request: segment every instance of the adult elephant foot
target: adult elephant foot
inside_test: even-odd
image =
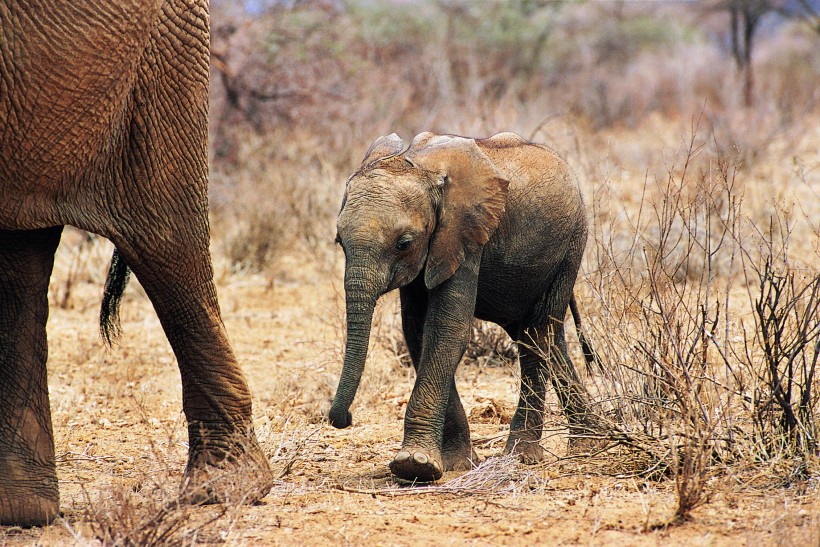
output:
[[[0,526],[14,525],[26,528],[36,526],[44,526],[52,522],[59,514],[59,500],[56,474],[51,472],[50,476],[42,478],[27,474],[25,481],[17,481],[14,487],[0,485]],[[7,474],[0,481],[5,481],[10,478]]]
[[[14,390],[14,381],[4,383],[4,379],[0,373],[0,399],[5,404],[8,397],[13,404],[0,409],[0,525],[13,525],[26,527],[47,525],[59,515],[59,495],[51,421],[44,374],[25,377],[30,383],[24,384],[25,390]],[[46,411],[38,412],[26,407],[26,396],[35,401],[41,397]],[[10,364],[0,359],[0,371],[5,372],[3,365]],[[4,346],[0,336],[0,349]]]
[[[227,503],[234,504],[254,504],[267,495],[273,484],[273,476],[268,459],[253,433],[246,435],[234,436],[225,441],[200,437],[196,443],[192,442],[189,460],[181,486],[181,499],[185,502],[193,504]]]
[[[535,464],[544,461],[544,452],[538,441],[529,439],[513,434],[508,438],[504,453],[507,454],[516,454],[521,462],[527,464]]]
[[[428,451],[421,449],[411,449],[403,448],[395,457],[389,465],[392,473],[398,478],[404,481],[424,483],[429,482],[433,482],[441,478],[443,474],[443,466],[440,457],[432,454]]]

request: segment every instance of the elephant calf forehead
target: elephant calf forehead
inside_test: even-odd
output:
[[[339,218],[338,225],[341,232],[362,230],[381,233],[392,239],[395,233],[409,231],[416,232],[424,230],[433,220],[433,212],[430,200],[418,183],[410,184],[405,181],[396,180],[386,183],[355,184],[351,181],[345,206]]]
[[[357,176],[351,179],[347,189],[348,197],[348,202],[370,203],[380,205],[388,205],[399,208],[406,207],[412,204],[421,205],[429,195],[419,178],[406,175],[393,176],[382,172],[377,172],[364,176]]]

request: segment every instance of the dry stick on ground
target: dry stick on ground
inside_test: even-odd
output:
[[[296,441],[296,445],[290,458],[286,461],[284,466],[278,477],[280,480],[291,472],[293,466],[301,454],[301,452],[310,440],[321,431],[321,427],[313,430],[304,437]]]

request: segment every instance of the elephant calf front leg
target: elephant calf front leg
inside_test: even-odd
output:
[[[444,425],[442,444],[442,458],[445,471],[466,471],[477,465],[478,457],[472,447],[469,426],[465,412],[455,385],[455,380],[451,385]]]
[[[398,478],[409,481],[431,482],[440,479],[445,470],[469,468],[474,459],[466,417],[455,386],[454,377],[457,366],[465,350],[469,337],[469,325],[475,305],[477,270],[468,265],[459,269],[455,275],[431,291],[424,329],[416,382],[407,407],[402,448],[390,464],[391,470]]]
[[[468,422],[454,382],[451,385],[443,426],[441,445],[432,449],[421,447],[412,448],[406,443],[402,450],[398,453],[391,464],[391,469],[395,475],[401,478],[412,477],[407,479],[428,482],[440,478],[444,471],[468,471],[478,463],[478,457],[472,447]],[[439,456],[434,455],[437,451]]]
[[[444,422],[441,455],[444,471],[458,471],[469,470],[479,459],[472,448],[467,418],[455,385],[453,380],[450,388]],[[414,368],[418,372],[421,354],[424,318],[427,311],[427,294],[423,285],[412,285],[401,289],[402,319],[403,332]],[[410,452],[402,453],[402,460],[411,457]]]

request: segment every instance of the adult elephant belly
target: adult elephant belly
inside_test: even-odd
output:
[[[53,8],[52,2],[0,3],[0,18],[9,21],[28,21],[27,25],[0,25],[0,47],[2,75],[0,84],[0,229],[31,229],[71,223],[59,213],[70,208],[63,188],[72,186],[71,195],[76,196],[80,181],[98,172],[106,172],[110,166],[100,164],[99,157],[112,157],[112,148],[124,142],[118,133],[123,132],[134,78],[135,68],[150,37],[151,21],[158,16],[159,9],[146,10],[143,1],[102,3],[93,14],[77,12],[75,17]],[[30,39],[30,25],[37,27],[38,39]],[[82,25],[68,24],[75,20],[83,21]]]

